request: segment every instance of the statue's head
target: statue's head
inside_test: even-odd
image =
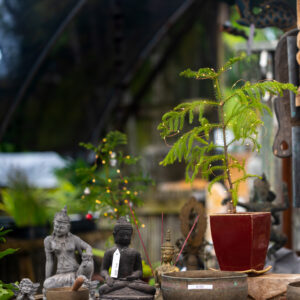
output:
[[[65,206],[62,210],[56,213],[54,217],[54,235],[59,236],[63,236],[68,234],[70,230],[70,219],[68,215],[67,214],[67,207]]]
[[[113,233],[114,239],[116,244],[127,246],[130,244],[133,231],[133,229],[131,223],[127,221],[125,217],[120,217],[117,221],[115,226],[114,227]]]
[[[174,247],[171,242],[170,231],[169,229],[167,232],[165,241],[161,247],[161,252],[162,262],[165,263],[171,263],[173,259],[174,253]]]

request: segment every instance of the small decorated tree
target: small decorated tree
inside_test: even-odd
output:
[[[81,199],[85,202],[85,206],[90,208],[93,211],[99,211],[102,216],[113,218],[118,218],[123,215],[129,214],[129,207],[135,207],[142,204],[141,194],[152,181],[137,170],[137,164],[140,158],[124,154],[122,149],[127,143],[127,139],[126,135],[118,131],[112,131],[107,134],[97,146],[90,144],[81,143],[80,145],[94,152],[94,164],[90,167],[80,168],[76,170],[78,174],[82,179],[82,185],[83,189]]]
[[[164,114],[158,128],[163,139],[176,136],[177,140],[172,146],[164,159],[160,164],[165,165],[172,164],[176,161],[186,161],[186,180],[192,182],[200,171],[202,176],[207,178],[216,171],[221,171],[221,174],[215,177],[209,184],[209,191],[213,183],[220,181],[225,181],[227,185],[229,193],[228,212],[236,213],[236,207],[238,199],[238,188],[240,183],[250,177],[256,176],[247,173],[245,169],[245,163],[241,163],[227,150],[232,143],[239,142],[242,144],[252,142],[252,151],[259,151],[261,146],[258,140],[259,127],[263,124],[260,117],[264,110],[271,114],[270,108],[261,102],[262,97],[266,94],[275,95],[281,95],[285,89],[297,93],[296,87],[291,84],[286,84],[275,81],[264,81],[255,83],[245,82],[241,87],[237,82],[232,88],[230,94],[225,96],[220,86],[220,77],[223,73],[232,68],[232,65],[244,58],[243,54],[242,56],[230,59],[226,64],[217,71],[210,68],[203,68],[196,71],[187,70],[181,73],[181,76],[198,80],[208,79],[212,81],[215,94],[215,100],[204,99],[187,103],[183,103],[177,106],[172,110]],[[207,107],[215,107],[220,121],[217,123],[211,123],[208,119],[204,117],[204,112]],[[222,145],[217,145],[212,142],[210,138],[210,133],[216,129],[222,129]],[[232,169],[238,169],[242,175],[240,178],[233,180],[232,175]],[[228,141],[226,134],[226,129],[231,129],[234,136],[232,140]],[[184,126],[187,121],[192,129],[186,131]],[[211,154],[218,152],[215,150],[221,150],[220,154]]]

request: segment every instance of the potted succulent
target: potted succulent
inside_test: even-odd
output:
[[[228,149],[231,144],[237,142],[244,144],[252,143],[252,151],[259,151],[261,146],[258,140],[259,127],[263,124],[259,116],[265,111],[271,113],[269,107],[263,104],[261,100],[266,93],[273,95],[282,94],[285,89],[296,93],[296,87],[291,84],[286,84],[275,81],[265,81],[254,83],[238,81],[226,96],[220,86],[220,76],[226,71],[231,69],[232,65],[244,58],[244,55],[230,59],[223,67],[216,71],[210,68],[203,68],[196,71],[186,70],[180,74],[185,77],[200,80],[208,79],[212,81],[215,94],[215,100],[204,99],[187,103],[183,103],[163,115],[162,120],[158,127],[162,138],[166,140],[169,136],[176,139],[161,164],[165,166],[176,161],[186,161],[186,180],[192,182],[200,171],[202,177],[209,178],[211,174],[220,173],[209,183],[208,191],[216,181],[221,181],[226,184],[228,191],[228,213],[210,216],[212,236],[216,253],[221,270],[233,271],[258,270],[263,270],[269,240],[270,228],[270,213],[237,213],[236,208],[238,197],[238,189],[241,182],[255,175],[247,174],[244,163],[240,163],[235,156],[229,153]],[[220,121],[212,124],[204,115],[206,107],[213,107],[218,115]],[[216,144],[210,139],[212,131],[218,129],[222,131],[222,145]],[[237,169],[242,174],[240,178],[233,180],[232,175],[232,169]],[[229,141],[226,135],[228,128],[233,132],[233,139]],[[183,125],[188,122],[188,128]]]

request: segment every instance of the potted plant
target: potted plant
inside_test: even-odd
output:
[[[223,67],[216,71],[210,68],[203,68],[196,71],[186,70],[180,74],[185,77],[200,80],[208,79],[212,81],[215,94],[215,100],[206,99],[180,104],[170,111],[164,114],[158,128],[163,139],[171,137],[176,139],[165,158],[160,164],[165,165],[172,164],[176,161],[186,161],[186,180],[192,182],[199,173],[208,179],[210,175],[222,171],[209,184],[208,191],[216,181],[225,182],[228,190],[228,213],[210,216],[212,236],[216,254],[221,270],[236,271],[242,271],[251,269],[259,270],[263,268],[269,240],[270,228],[270,213],[236,213],[239,184],[254,175],[247,174],[244,163],[240,163],[235,156],[228,152],[229,146],[237,142],[244,144],[252,143],[252,151],[259,151],[261,146],[258,140],[259,127],[263,124],[259,116],[265,111],[271,113],[270,108],[261,102],[261,98],[267,93],[274,95],[282,94],[285,89],[296,93],[296,87],[291,84],[286,84],[275,81],[265,81],[254,83],[238,81],[232,88],[226,97],[220,85],[220,76],[226,71],[231,69],[232,65],[244,58],[244,54],[242,56],[230,59]],[[212,124],[204,115],[206,107],[213,107],[218,115],[220,121]],[[222,130],[222,145],[216,144],[210,140],[211,132],[217,129]],[[233,180],[232,175],[232,169],[237,169],[242,174],[240,178]],[[229,141],[226,135],[228,128],[233,132],[233,139]],[[189,128],[185,128],[186,118]]]

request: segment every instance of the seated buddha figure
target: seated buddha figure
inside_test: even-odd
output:
[[[166,273],[176,272],[180,272],[179,268],[172,264],[172,263],[174,256],[175,250],[173,245],[171,242],[171,235],[170,230],[168,230],[166,235],[166,239],[162,246],[161,247],[161,258],[162,264],[158,267],[155,270],[155,285],[157,290],[156,292],[155,299],[160,300],[162,300],[161,285],[161,283],[162,275]]]
[[[66,208],[66,207],[54,215],[54,226],[52,235],[47,236],[44,241],[44,245],[46,258],[46,265],[45,269],[46,277],[43,287],[44,300],[46,299],[46,289],[72,286],[76,278],[81,275],[86,276],[90,281],[94,268],[91,245],[89,245],[78,237],[70,233],[70,221]],[[77,253],[81,258],[81,266],[77,260]]]
[[[132,225],[127,221],[125,217],[118,218],[118,220],[114,228],[113,233],[115,243],[114,247],[107,250],[104,256],[101,271],[101,276],[105,279],[106,283],[99,288],[100,299],[105,299],[107,294],[110,299],[121,299],[120,297],[127,298],[138,296],[150,295],[152,300],[155,293],[155,288],[142,281],[142,262],[140,253],[134,249],[129,248],[133,231]],[[108,273],[111,266],[111,274]]]

